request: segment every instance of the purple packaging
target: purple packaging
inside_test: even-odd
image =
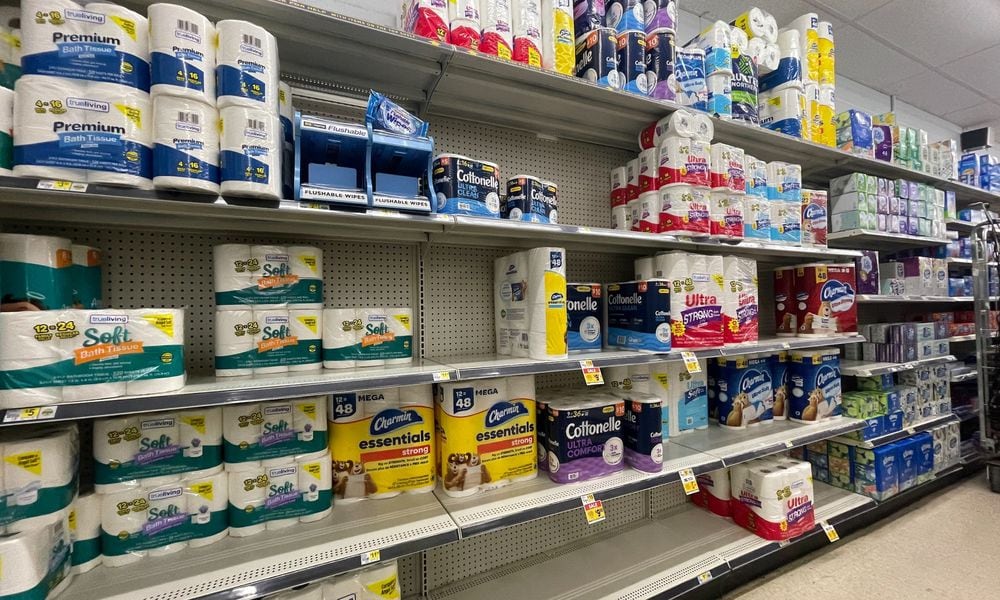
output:
[[[921,201],[917,200],[908,200],[908,216],[915,217],[919,217],[921,212]]]
[[[647,83],[647,89],[650,97],[663,100],[674,100],[675,92],[670,83],[674,73],[675,53],[675,35],[673,31],[661,30],[651,31],[647,29],[645,63]]]
[[[908,199],[919,199],[919,184],[914,181],[907,181],[908,191]]]
[[[884,232],[888,231],[888,221],[889,215],[883,214],[878,214],[876,218],[877,218],[877,227],[878,231]]]
[[[590,31],[603,27],[605,18],[605,0],[574,0],[574,23],[575,35],[578,39]]]
[[[662,470],[663,453],[662,442],[662,404],[660,399],[652,396],[646,397],[628,397],[625,402],[624,443],[625,449],[624,459],[629,466],[640,471],[656,473]]]
[[[889,206],[888,215],[898,215],[899,211],[900,199],[895,196],[889,196]]]
[[[974,281],[972,276],[963,276],[964,288],[964,294],[960,295],[969,296],[973,296],[974,294],[973,289]]]
[[[624,400],[610,400],[606,402],[575,402],[571,401],[554,402],[549,405],[547,440],[550,478],[557,483],[567,483],[588,480],[624,470],[623,419],[625,415]]]
[[[672,32],[676,30],[677,18],[677,9],[675,0],[647,0],[644,2],[645,16],[645,31],[648,33],[658,29],[666,29]]]
[[[854,258],[855,266],[857,293],[862,294],[879,294],[879,257],[877,251],[869,250],[861,250],[862,256]],[[878,215],[882,217],[885,215]]]
[[[888,232],[893,233],[900,233],[900,220],[906,218],[895,215],[889,215],[887,228]]]
[[[964,278],[948,278],[948,294],[950,297],[963,296],[965,295],[965,282]]]
[[[898,201],[898,208],[896,212],[900,216],[905,217],[909,216],[909,201],[905,199],[901,198]]]
[[[934,321],[934,339],[939,340],[950,338],[949,324],[944,321]]]
[[[907,218],[907,229],[906,233],[910,235],[918,235],[919,229],[919,217],[911,216]]]
[[[885,215],[889,214],[890,203],[889,196],[884,194],[880,192],[876,198],[876,211],[878,214]]]
[[[893,145],[891,131],[891,126],[885,125],[874,125],[872,129],[874,148],[874,157],[879,160],[891,162],[893,157]]]

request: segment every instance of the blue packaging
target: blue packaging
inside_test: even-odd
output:
[[[883,435],[884,415],[865,419],[865,427],[858,432],[862,440],[870,440]]]
[[[760,77],[759,82],[759,92],[776,90],[775,91],[789,87],[800,85],[802,81],[801,70],[801,63],[799,57],[785,57],[780,59],[779,64],[777,69]]]
[[[851,109],[836,115],[836,139],[838,148],[856,155],[870,156],[873,154],[874,142],[872,132],[872,122],[871,115],[862,111]]]
[[[618,34],[628,31],[636,30],[645,32],[645,12],[642,0],[605,0],[605,25],[610,28],[614,28]]]
[[[708,76],[707,80],[708,94],[708,106],[707,113],[726,120],[732,119],[732,91],[731,87],[732,75],[725,73],[717,73]]]
[[[783,420],[787,418],[788,405],[788,401],[790,390],[789,384],[788,359],[787,352],[781,351],[768,356],[768,367],[770,372],[773,397],[773,406],[772,413],[775,420]]]
[[[645,64],[648,94],[654,98],[664,100],[674,100],[675,94],[671,80],[674,73],[675,51],[675,35],[673,31],[663,30],[655,30],[646,35],[646,45]]]
[[[877,500],[884,500],[898,493],[898,469],[899,465],[897,451],[894,445],[890,444],[870,449],[866,449],[852,446],[850,450],[851,466],[851,476],[855,483],[855,492],[871,497]]]
[[[883,416],[883,435],[899,432],[903,429],[903,425],[905,418],[904,410],[895,410]]]
[[[662,353],[671,351],[670,312],[670,282],[663,280],[644,280],[620,283],[606,284],[606,316],[605,321],[607,346],[632,350]]]
[[[677,94],[676,99],[678,104],[702,111],[707,111],[707,103],[708,93],[705,66],[705,54],[703,50],[695,48],[676,48],[675,53],[675,60],[674,71]]]
[[[757,65],[748,54],[741,54],[731,60],[733,76],[731,84],[732,116],[733,120],[739,120],[751,123],[755,125],[759,124],[758,96],[759,92]]]
[[[501,204],[501,218],[505,219],[538,223],[557,223],[557,187],[550,182],[543,182],[533,176],[519,175],[507,180],[507,194]]]
[[[646,39],[644,31],[640,30],[630,30],[619,33],[617,39],[617,65],[618,77],[622,84],[622,90],[632,93],[645,96],[648,92],[648,80],[646,76],[646,59],[645,55]]]
[[[918,482],[923,482],[928,480],[934,476],[934,461],[935,455],[933,435],[928,432],[923,432],[913,436],[917,454],[917,476]]]
[[[697,429],[704,429],[708,427],[708,421],[709,387],[707,377],[708,365],[703,358],[700,362],[702,370],[701,374],[689,374],[685,367],[678,371],[676,379],[673,378],[675,372],[671,369],[671,394],[677,394],[672,386],[679,386],[679,390],[683,392],[678,402],[678,416],[677,431],[682,432]]]
[[[616,89],[621,89],[623,84],[618,75],[617,68],[617,36],[613,28],[601,28],[593,30],[576,39],[576,76],[587,80],[601,87]]]
[[[812,423],[828,417],[840,416],[841,412],[841,382],[839,362],[839,349],[833,348],[794,351],[789,353],[789,380],[791,388],[789,418],[794,421]]]
[[[662,470],[663,453],[662,442],[662,401],[654,397],[642,398],[630,396],[625,400],[625,419],[623,427],[625,449],[624,453],[625,461],[632,468],[646,472],[658,472]]]
[[[452,154],[443,154],[435,157],[432,168],[433,186],[437,196],[437,212],[444,214],[469,215],[493,218],[498,218],[500,213],[500,190],[499,169],[496,164]]]
[[[600,351],[602,347],[602,337],[603,329],[601,319],[603,315],[602,298],[602,289],[600,283],[567,283],[567,301],[566,305],[568,322],[567,341],[569,352],[592,351]]]
[[[372,128],[402,135],[410,136],[425,137],[428,131],[428,124],[414,116],[391,100],[379,93],[371,90],[366,113],[366,123],[370,124]]]
[[[767,199],[754,195],[748,195],[743,197],[744,238],[748,240],[761,240],[766,241],[770,240],[771,221],[770,218],[770,203]],[[749,178],[747,185],[749,188]]]
[[[718,403],[718,411],[717,416],[720,426],[731,428],[742,428],[772,420],[774,398],[768,357],[751,356],[721,357],[715,359],[713,365],[715,372],[715,397]]]
[[[591,31],[604,27],[605,19],[605,0],[574,0],[574,28],[575,34],[578,39]]]
[[[918,456],[918,450],[919,444],[912,437],[889,445],[894,448],[897,454],[898,474],[898,491],[901,492],[916,485]]]
[[[951,297],[962,296],[966,295],[965,290],[965,278],[955,278],[953,277],[948,279],[948,295]]]
[[[958,174],[960,182],[967,185],[978,186],[978,181],[977,177],[978,169],[978,160],[976,154],[972,153],[966,153],[961,155],[958,165]]]

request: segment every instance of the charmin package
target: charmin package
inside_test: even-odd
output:
[[[285,307],[312,308],[321,307],[323,302],[323,255],[320,249],[308,246],[295,246],[225,244],[214,247],[214,269],[215,301],[219,310],[237,310],[251,306],[255,308],[281,308]]]
[[[534,478],[537,474],[537,450],[535,392],[533,376],[524,376],[439,384],[436,393],[436,423],[438,431],[438,458],[437,472],[445,493],[451,496],[465,496],[518,481]]]
[[[0,349],[0,406],[7,408],[133,395],[169,392],[183,387],[185,380],[184,355],[184,311],[179,309],[150,308],[142,309],[86,311],[74,309],[9,313],[0,313],[0,328],[8,342]]]
[[[323,363],[325,368],[347,368],[407,364],[412,363],[413,345],[412,308],[360,308],[356,309],[324,309],[323,314]]]
[[[435,483],[435,456],[434,405],[431,386],[420,385],[335,394],[331,397],[328,411],[331,455],[334,465],[334,491],[338,500],[358,500],[364,498],[385,498],[395,496],[402,492],[427,492],[433,490]]]
[[[814,422],[827,418],[840,416],[842,399],[839,353],[838,348],[819,348],[815,349],[789,352],[789,383],[791,393],[789,403],[789,419],[798,422]]]
[[[709,364],[715,384],[710,394],[715,399],[719,424],[724,427],[738,429],[769,422],[773,419],[773,393],[769,362],[767,356],[750,354],[742,356],[716,358]]]
[[[567,354],[567,315],[566,252],[563,248],[543,247],[498,258],[494,262],[494,303],[498,354],[542,360],[566,358]]]
[[[2,475],[2,495],[6,499],[0,506],[0,527],[24,528],[29,519],[42,518],[67,509],[77,494],[79,459],[79,437],[76,425],[57,426],[52,425],[40,427],[21,427],[5,430],[0,437],[0,450],[3,456]]]
[[[96,491],[106,493],[143,483],[150,478],[162,478],[180,474],[217,469],[223,461],[223,409],[216,406],[179,411],[146,413],[95,420],[93,428],[94,479]]]
[[[662,279],[647,280],[606,284],[606,344],[610,347],[652,352],[669,352],[671,348],[670,295],[670,282]]]
[[[582,401],[568,396],[556,397],[547,401],[548,412],[546,427],[550,478],[557,483],[569,483],[588,480],[620,471],[624,468],[623,420],[625,415],[624,401],[620,397],[605,393],[588,394]]]
[[[314,396],[303,398],[227,406],[222,409],[221,423],[224,442],[222,446],[226,469],[232,471],[256,467],[263,461],[289,456],[312,454],[325,451],[328,441],[327,396]]]

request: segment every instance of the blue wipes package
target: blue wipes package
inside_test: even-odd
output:
[[[567,315],[568,321],[567,340],[569,352],[588,351],[599,351],[602,347],[602,286],[597,283],[567,283]]]
[[[427,135],[428,129],[428,124],[414,116],[394,102],[378,92],[371,91],[366,114],[366,122],[375,129],[403,135],[423,137]]]

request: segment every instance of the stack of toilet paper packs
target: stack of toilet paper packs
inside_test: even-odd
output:
[[[0,311],[43,310],[70,308],[96,309],[103,306],[101,287],[101,273],[102,255],[101,250],[89,246],[74,244],[69,239],[49,236],[7,233],[0,235]]]
[[[494,299],[498,354],[542,360],[566,358],[568,354],[567,343],[567,313],[566,252],[563,248],[544,247],[497,258],[494,263]]]
[[[323,367],[330,369],[343,369],[359,367],[394,366],[412,364],[413,334],[412,309],[408,307],[394,308],[365,308],[325,309],[323,317]]]

